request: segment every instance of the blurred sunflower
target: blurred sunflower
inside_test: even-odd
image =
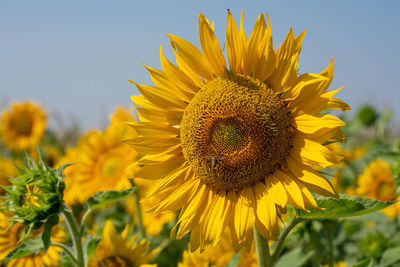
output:
[[[76,163],[65,169],[65,176],[66,188],[64,194],[64,199],[67,204],[82,203],[95,193],[100,191],[111,190],[118,190],[130,188],[131,186],[129,179],[133,177],[133,168],[128,168],[137,157],[137,153],[128,145],[122,142],[125,138],[132,138],[134,131],[125,125],[123,121],[117,118],[122,118],[118,108],[116,114],[112,116],[111,123],[104,132],[100,131],[90,131],[80,139],[76,147],[67,149],[65,157],[61,159],[59,164],[70,163]],[[132,121],[133,115],[124,114]]]
[[[277,210],[285,212],[287,202],[300,209],[318,206],[308,188],[325,196],[337,196],[328,180],[312,167],[326,167],[338,162],[340,158],[322,144],[328,141],[343,141],[344,137],[340,129],[345,123],[333,115],[321,114],[321,110],[332,109],[348,110],[349,106],[333,96],[340,90],[327,91],[333,76],[333,62],[321,74],[307,73],[297,76],[298,59],[305,31],[296,37],[291,29],[277,52],[273,50],[271,25],[260,15],[249,37],[247,37],[243,28],[243,12],[239,31],[229,10],[226,32],[226,49],[229,65],[228,69],[221,47],[208,20],[200,12],[199,23],[201,51],[189,42],[179,37],[168,34],[177,62],[177,66],[166,59],[161,50],[161,64],[163,71],[146,66],[156,86],[135,84],[142,95],[132,97],[141,121],[131,123],[139,136],[128,141],[138,152],[148,154],[138,162],[141,167],[136,176],[159,182],[150,196],[160,199],[151,210],[156,213],[181,209],[177,225],[171,232],[181,238],[190,231],[190,247],[192,251],[220,241],[226,226],[230,226],[233,244],[236,251],[245,244],[249,251],[253,238],[253,226],[267,239],[276,239],[279,233]]]
[[[391,201],[400,200],[400,196],[396,196],[396,189],[395,184],[393,181],[393,176],[390,165],[386,162],[379,159],[376,159],[368,164],[363,173],[358,178],[358,186],[356,189],[356,193],[361,196],[383,201]],[[400,202],[398,202],[382,210],[385,214],[394,219],[398,214],[400,210]]]
[[[157,266],[155,265],[145,264],[158,252],[157,248],[149,253],[150,243],[145,240],[141,240],[138,244],[134,244],[135,236],[129,238],[129,228],[127,225],[119,237],[111,221],[107,221],[103,231],[102,238],[88,264],[89,267],[110,267],[133,266]]]
[[[5,158],[1,157],[0,158],[0,185],[4,186],[8,186],[11,184],[9,178],[11,177],[15,177],[19,174],[18,173],[17,169],[13,162]],[[4,188],[3,190],[0,186],[0,195],[4,194],[5,193]]]
[[[33,254],[23,257],[11,260],[7,262],[5,266],[10,267],[18,266],[35,267],[39,267],[50,266],[54,267],[60,265],[60,254],[62,250],[60,247],[50,246],[46,253],[45,249],[37,255]],[[23,224],[19,223],[14,224],[11,228],[9,228],[10,222],[8,219],[8,215],[0,212],[0,259],[4,258],[10,252],[16,247],[25,227]],[[52,230],[51,237],[51,241],[61,243],[66,241],[67,237],[65,232],[61,226],[57,224]],[[42,230],[43,232],[43,227],[38,230],[32,231],[33,238],[35,234],[39,234]]]
[[[144,212],[143,211],[150,209],[153,205],[157,204],[150,201],[145,202],[140,203],[142,214],[142,222],[145,229],[146,234],[151,236],[155,236],[159,235],[162,229],[163,224],[172,221],[176,216],[176,212],[169,212],[153,215],[152,213]],[[135,184],[140,186],[138,190],[139,190],[139,198],[142,199],[149,193],[154,185],[151,181],[143,179],[134,179]],[[128,213],[132,216],[133,220],[137,220],[137,214],[136,201],[133,195],[130,195],[126,200],[126,209]],[[152,200],[158,200],[153,198]]]
[[[46,125],[46,114],[43,108],[38,104],[31,101],[27,101],[25,102],[18,102],[13,104],[10,110],[3,111],[0,122],[0,136],[5,145],[12,150],[16,151],[20,151],[32,148],[40,142],[44,134]]]

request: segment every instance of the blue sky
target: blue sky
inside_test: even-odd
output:
[[[242,1],[145,1],[5,1],[0,0],[0,108],[4,108],[11,101],[31,98],[42,103],[48,111],[53,124],[57,113],[64,118],[77,118],[84,128],[105,126],[109,113],[118,105],[131,106],[130,95],[138,94],[136,88],[127,81],[131,79],[139,83],[152,83],[142,64],[159,68],[159,48],[161,44],[169,60],[174,60],[166,33],[178,35],[198,45],[198,11],[215,21],[215,29],[220,42],[224,43],[226,22],[226,8],[230,9],[236,21],[239,23],[241,10],[245,10],[245,30],[250,32],[260,12],[267,11],[270,17],[275,46],[282,42],[291,26],[296,35],[307,29],[300,60],[300,72],[319,72],[328,65],[330,58],[334,58],[335,74],[331,89],[348,86],[337,95],[355,108],[364,103],[372,103],[380,109],[394,108],[398,120],[400,113],[400,19],[400,1],[253,1],[249,3]]]

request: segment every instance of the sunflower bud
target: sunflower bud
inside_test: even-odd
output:
[[[29,230],[37,229],[47,222],[48,218],[52,215],[59,213],[63,198],[63,193],[65,186],[63,179],[63,170],[67,165],[62,166],[58,169],[53,169],[49,167],[41,160],[37,162],[30,158],[27,158],[27,166],[23,167],[18,167],[18,176],[11,179],[11,185],[4,188],[8,194],[5,204],[2,208],[10,211],[15,215],[10,220],[14,222],[19,222],[29,226]]]

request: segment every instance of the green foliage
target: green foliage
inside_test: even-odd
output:
[[[364,105],[364,106],[360,108],[357,114],[358,118],[362,123],[365,126],[369,126],[373,125],[376,121],[378,117],[378,115],[375,108],[372,106],[368,105]]]
[[[341,217],[345,217],[358,216],[367,214],[378,211],[387,207],[397,202],[389,201],[385,201],[374,200],[357,196],[351,197],[345,195],[341,195],[340,198],[329,198],[329,197],[317,199],[317,204],[322,209],[311,208],[307,211],[297,209],[297,211],[299,218],[308,219],[336,218]]]
[[[288,267],[286,266],[295,267],[300,267],[307,263],[314,255],[315,254],[313,251],[305,252],[300,248],[297,248],[284,254],[279,260],[276,265],[276,267]]]
[[[109,204],[122,199],[126,197],[132,193],[137,190],[137,187],[132,187],[132,188],[124,190],[119,191],[115,190],[105,191],[95,193],[94,195],[87,200],[88,207],[92,210],[104,205]]]
[[[6,261],[26,256],[34,253],[37,254],[45,248],[43,242],[42,234],[41,234],[32,239],[28,239],[24,242],[20,244],[13,250],[3,259],[1,260]]]

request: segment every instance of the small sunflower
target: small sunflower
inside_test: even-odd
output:
[[[36,255],[34,254],[27,256],[11,260],[7,262],[5,266],[10,267],[18,266],[35,267],[39,267],[50,266],[54,267],[60,265],[60,254],[62,249],[58,247],[50,246],[47,251],[43,250],[43,251]],[[8,219],[10,217],[3,213],[0,213],[0,259],[4,258],[10,252],[17,246],[18,242],[22,235],[25,227],[23,224],[19,223],[14,224],[11,228],[9,228],[10,222]],[[57,225],[52,230],[51,237],[51,241],[61,243],[66,241],[67,237],[65,232],[61,226]],[[38,234],[43,231],[43,227],[31,233],[33,235]]]
[[[141,167],[136,176],[158,182],[149,199],[153,197],[160,199],[151,210],[156,213],[181,209],[177,225],[174,229],[179,239],[190,231],[190,247],[192,251],[210,244],[216,245],[221,239],[226,227],[230,226],[234,249],[238,250],[244,245],[250,250],[253,238],[253,226],[267,239],[277,239],[279,232],[277,211],[285,211],[287,202],[298,208],[318,207],[309,189],[326,196],[337,196],[328,180],[316,171],[313,167],[327,167],[338,162],[340,158],[322,144],[331,141],[343,141],[344,137],[340,129],[345,123],[335,116],[320,112],[327,109],[348,110],[349,106],[333,96],[341,89],[327,91],[333,76],[333,62],[319,74],[307,73],[298,76],[298,58],[305,32],[295,37],[291,29],[278,51],[273,50],[271,27],[267,16],[267,24],[262,13],[248,38],[243,28],[243,12],[239,30],[229,10],[226,32],[226,52],[229,64],[228,68],[223,51],[210,23],[203,15],[199,13],[199,27],[201,51],[189,42],[177,36],[168,34],[176,58],[177,66],[166,59],[160,50],[162,71],[146,66],[155,85],[135,84],[142,95],[132,96],[140,121],[131,124],[139,135],[128,142],[140,153],[148,154],[139,161]]]
[[[32,148],[40,142],[44,134],[46,125],[46,114],[43,108],[38,104],[31,101],[24,102],[18,102],[13,104],[10,110],[3,111],[0,122],[0,136],[5,145],[12,150],[20,151]]]
[[[88,264],[89,267],[118,267],[141,266],[156,266],[146,264],[154,255],[158,250],[149,251],[150,243],[145,240],[141,240],[138,244],[134,244],[135,236],[129,238],[129,226],[126,227],[119,237],[111,221],[107,221],[102,235],[102,239],[98,245]]]
[[[118,190],[130,188],[131,186],[129,179],[133,177],[133,168],[128,168],[137,157],[137,153],[128,145],[121,141],[126,138],[131,138],[134,132],[121,121],[117,118],[113,118],[111,123],[105,131],[90,131],[80,139],[76,147],[67,149],[65,157],[60,160],[60,164],[67,163],[75,163],[65,169],[66,183],[66,189],[64,193],[64,199],[67,204],[82,203],[95,193],[100,191],[111,190]],[[133,119],[132,114],[129,119]]]
[[[396,189],[395,184],[393,180],[393,176],[390,165],[386,162],[379,159],[377,159],[369,163],[362,174],[358,178],[358,186],[356,192],[358,195],[378,200],[385,201],[391,201],[400,200],[400,196],[396,196]],[[396,217],[400,211],[400,202],[398,202],[382,210],[385,214],[392,218]]]

